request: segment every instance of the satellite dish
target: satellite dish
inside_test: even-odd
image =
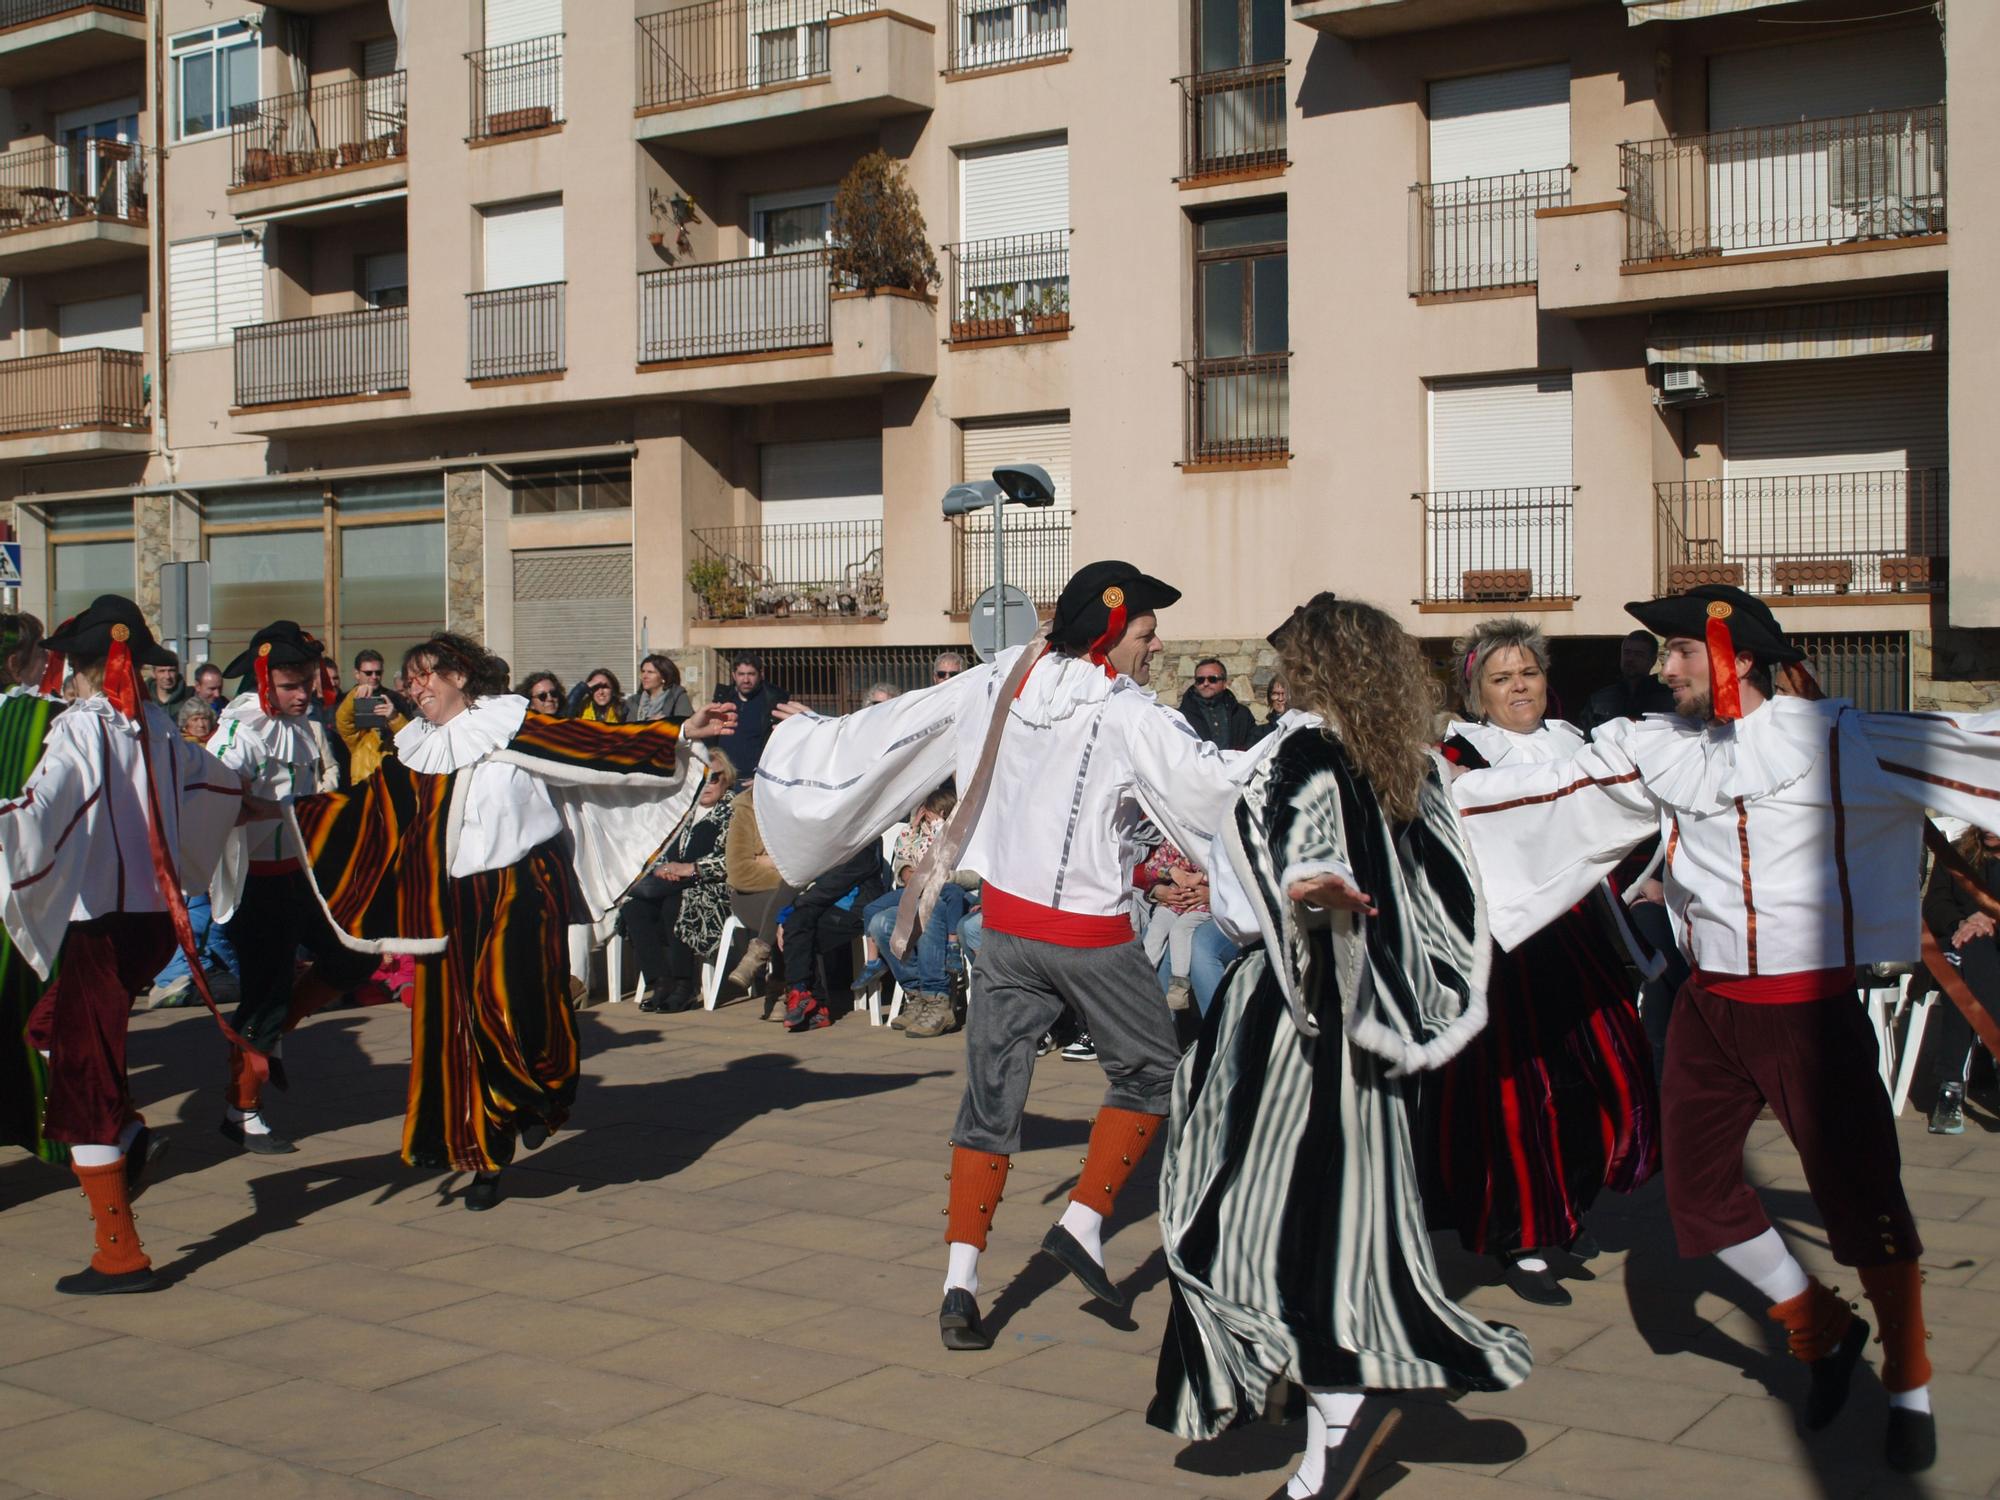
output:
[[[1040,626],[1039,614],[1033,601],[1025,592],[1012,586],[990,588],[980,595],[971,608],[969,620],[971,643],[981,663],[992,663],[997,653],[1001,634],[1002,602],[1004,598],[1005,641],[1008,646],[1022,645],[1034,637]]]

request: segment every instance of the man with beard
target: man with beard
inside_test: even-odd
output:
[[[1671,1015],[1662,1089],[1667,1198],[1681,1254],[1714,1255],[1760,1290],[1811,1375],[1805,1425],[1824,1428],[1840,1411],[1869,1329],[1837,1294],[1806,1274],[1783,1244],[1742,1173],[1743,1142],[1763,1107],[1772,1108],[1798,1151],[1835,1260],[1855,1267],[1880,1325],[1883,1383],[1891,1399],[1885,1459],[1898,1472],[1920,1471],[1936,1461],[1916,1229],[1902,1186],[1895,1122],[1877,1075],[1877,1046],[1856,993],[1855,965],[1916,959],[1919,838],[1926,808],[1989,824],[2000,816],[2000,738],[1971,733],[1940,717],[1859,712],[1843,701],[1773,695],[1772,671],[1802,661],[1765,604],[1732,586],[1706,585],[1679,596],[1627,605],[1628,612],[1665,640],[1665,679],[1676,713],[1607,723],[1574,759],[1465,773],[1453,788],[1492,908],[1493,936],[1509,949],[1579,900],[1637,844],[1656,833],[1666,840],[1663,877],[1676,939],[1694,966]]]

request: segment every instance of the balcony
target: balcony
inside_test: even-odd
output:
[[[1289,462],[1289,352],[1265,355],[1196,359],[1180,363],[1185,383],[1185,471],[1281,466]]]
[[[1175,80],[1182,93],[1180,181],[1185,188],[1224,179],[1271,176],[1282,172],[1288,163],[1287,138],[1286,64],[1283,60],[1186,76]]]
[[[0,0],[0,88],[16,88],[50,78],[144,57],[146,41],[146,0]]]
[[[237,409],[344,401],[407,392],[409,385],[408,308],[385,307],[250,325],[236,329],[234,345],[234,389]]]
[[[946,72],[953,77],[998,71],[1062,60],[1069,55],[1068,0],[951,0],[951,40]]]
[[[1656,485],[1656,593],[1673,594],[1702,583],[1727,583],[1759,595],[1796,604],[1895,603],[1942,590],[1946,577],[1948,472],[1940,468],[1691,481]]]
[[[1444,610],[1479,610],[1500,605],[1568,609],[1574,598],[1572,537],[1575,489],[1569,485],[1426,492],[1413,496],[1422,506],[1425,546],[1424,586],[1419,605]]]
[[[563,33],[467,52],[470,75],[470,119],[467,139],[474,144],[553,130],[564,124]]]
[[[1412,186],[1410,193],[1410,295],[1420,298],[1447,297],[1463,293],[1535,287],[1538,276],[1538,211],[1569,202],[1571,168],[1563,168]]]
[[[144,452],[150,447],[150,425],[146,408],[144,356],[137,351],[87,349],[0,361],[0,458],[7,461]]]
[[[887,613],[882,584],[882,524],[878,519],[702,529],[691,532],[696,551],[689,578],[697,593],[702,621],[848,618],[877,621]]]
[[[948,282],[953,297],[949,337],[955,347],[1066,335],[1070,328],[1069,230],[989,239],[945,246]]]
[[[265,100],[231,128],[231,190],[237,217],[293,210],[309,204],[346,202],[407,186],[407,74],[400,71],[378,77],[351,80]]]
[[[931,111],[935,97],[934,27],[864,0],[710,0],[638,18],[637,137],[703,155],[725,157],[823,141],[829,137],[872,130],[887,119]]]
[[[1945,108],[1936,106],[1626,143],[1620,147],[1624,200],[1543,213],[1540,300],[1543,310],[1590,316],[1812,291],[1837,285],[1850,297],[1857,290],[1889,292],[1941,285],[1948,267]]]
[[[1066,509],[1009,508],[1004,527],[1005,582],[1026,592],[1039,609],[1052,609],[1070,575],[1073,513]],[[977,597],[991,587],[994,573],[994,521],[990,510],[954,518],[951,613],[968,616]]]
[[[1518,17],[1576,7],[1595,0],[1291,0],[1291,19],[1345,40],[1358,41],[1489,20]]]
[[[468,380],[474,383],[552,377],[562,373],[566,364],[566,283],[548,283],[472,293],[468,295],[469,339]]]
[[[130,142],[99,140],[76,146],[52,146],[0,156],[0,277],[74,268],[125,258],[144,258],[149,241],[151,156],[142,146]]]

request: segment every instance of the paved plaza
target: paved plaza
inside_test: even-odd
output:
[[[1096,1068],[1051,1057],[1039,1066],[1028,1131],[983,1269],[992,1351],[947,1355],[935,1335],[947,1142],[963,1065],[960,1041],[911,1042],[858,1016],[820,1033],[791,1037],[746,1006],[656,1019],[623,1005],[584,1013],[585,1073],[573,1125],[509,1174],[499,1209],[472,1215],[452,1200],[463,1179],[405,1170],[396,1160],[409,1042],[401,1007],[335,1012],[309,1023],[287,1047],[295,1091],[272,1098],[274,1120],[303,1137],[297,1156],[239,1157],[215,1132],[223,1047],[205,1012],[182,1010],[135,1017],[131,1048],[134,1092],[172,1147],[137,1210],[148,1252],[176,1283],[157,1295],[71,1300],[50,1285],[86,1258],[90,1226],[72,1178],[12,1153],[0,1168],[0,1500],[32,1494],[111,1500],[171,1495],[776,1500],[781,1497],[1139,1500],[1158,1496],[1261,1497],[1281,1485],[1304,1426],[1257,1424],[1194,1448],[1144,1424],[1167,1301],[1148,1171],[1127,1197],[1108,1255],[1137,1295],[1131,1319],[1100,1314],[1032,1254],[1071,1181],[1102,1086]],[[1923,1228],[1943,1458],[1919,1487],[1885,1474],[1875,1457],[1886,1401],[1872,1374],[1858,1383],[1849,1425],[1804,1442],[1790,1416],[1803,1382],[1741,1285],[1673,1256],[1657,1182],[1631,1200],[1606,1199],[1593,1223],[1607,1251],[1568,1309],[1532,1310],[1453,1257],[1446,1277],[1482,1313],[1520,1325],[1535,1345],[1536,1373],[1513,1394],[1412,1402],[1363,1493],[1503,1500],[1558,1493],[1608,1497],[2000,1495],[2000,1122],[1976,1109],[1965,1137],[1935,1139],[1904,1117],[1905,1180]],[[1810,1269],[1828,1265],[1793,1153],[1769,1122],[1756,1127],[1752,1163]]]

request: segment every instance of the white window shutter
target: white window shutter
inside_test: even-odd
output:
[[[1568,373],[1484,381],[1440,382],[1430,388],[1432,492],[1539,487],[1568,487],[1571,483],[1571,379]]]
[[[1724,474],[1733,480],[1809,474],[1845,474],[1943,467],[1948,463],[1946,358],[1938,354],[1896,354],[1865,357],[1732,365],[1726,374]]]
[[[812,522],[880,521],[883,504],[882,452],[879,438],[767,444],[760,447],[762,521],[766,525]]]
[[[1068,141],[1065,136],[1052,136],[1033,141],[964,151],[960,158],[961,209],[960,238],[969,241],[1070,229]]]
[[[1438,183],[1559,168],[1570,163],[1569,70],[1566,63],[1436,81],[1429,86],[1430,161],[1429,181]]]
[[[64,352],[91,348],[143,351],[143,295],[138,293],[66,302],[58,307],[58,350]]]
[[[494,290],[564,281],[563,215],[561,198],[543,198],[484,209],[484,290]]]
[[[1945,99],[1945,60],[1941,33],[1928,18],[1920,25],[1860,35],[1714,55],[1708,62],[1709,128],[1717,130],[1769,125],[1936,104]]]
[[[1001,465],[1027,462],[1041,465],[1050,475],[1058,507],[1068,508],[1071,496],[1071,445],[1068,419],[1015,420],[964,424],[962,431],[962,475],[967,481],[989,478],[993,470]]]
[[[558,34],[564,30],[562,0],[486,0],[483,46],[494,47]]]
[[[215,239],[201,239],[171,244],[169,252],[169,289],[171,350],[178,351],[208,347],[217,343],[215,305]]]
[[[247,236],[224,236],[216,242],[215,273],[216,342],[229,342],[236,328],[263,321],[264,261],[262,244]]]

